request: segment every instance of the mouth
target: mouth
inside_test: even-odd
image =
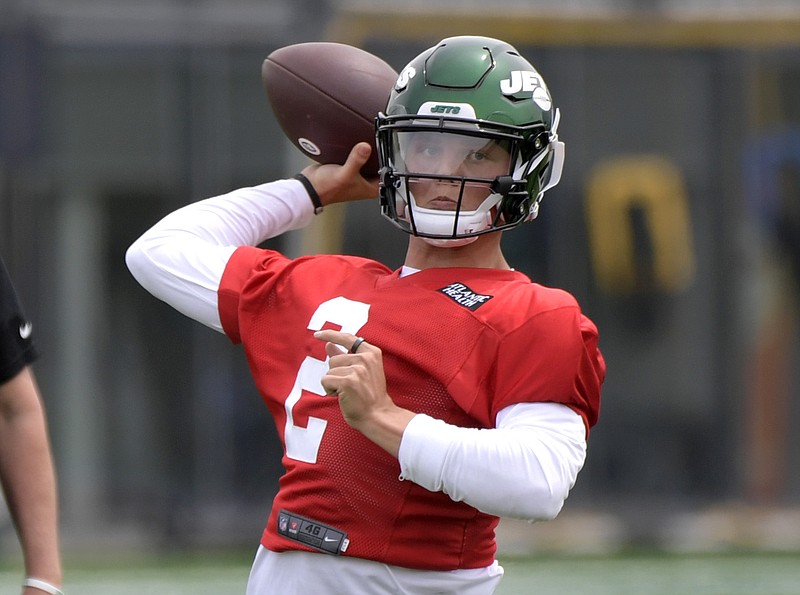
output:
[[[437,196],[428,202],[425,208],[429,208],[439,210],[455,211],[457,207],[457,201],[453,199],[446,196]]]

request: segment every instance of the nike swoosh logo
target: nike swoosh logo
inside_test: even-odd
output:
[[[339,540],[336,538],[330,538],[326,536],[324,538],[325,543],[326,542],[334,542]]]
[[[20,337],[23,339],[27,339],[31,336],[33,328],[32,324],[29,321],[24,324],[20,325],[19,330]]]

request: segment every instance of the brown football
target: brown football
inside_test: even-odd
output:
[[[373,153],[361,172],[366,176],[377,176],[378,162],[375,144],[375,116],[384,109],[398,74],[389,64],[367,51],[345,44],[330,42],[306,42],[282,47],[269,54],[262,66],[262,77],[269,103],[282,130],[295,146],[311,159],[319,163],[343,164],[356,142],[365,141],[371,144]]]

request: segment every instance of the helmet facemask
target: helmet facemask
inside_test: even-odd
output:
[[[428,118],[416,116],[379,118],[379,146],[382,153],[381,192],[383,214],[405,231],[413,235],[432,240],[434,245],[464,245],[451,240],[468,238],[472,241],[480,235],[514,227],[535,217],[544,191],[557,184],[564,158],[554,158],[563,154],[563,144],[541,127],[516,131],[512,126],[458,119]]]

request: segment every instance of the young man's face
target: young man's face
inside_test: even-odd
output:
[[[496,141],[484,138],[434,132],[421,131],[407,134],[404,153],[406,171],[410,173],[430,174],[484,179],[490,182],[498,176],[509,174],[511,154]],[[408,184],[418,207],[440,210],[456,210],[462,182],[454,180],[411,178]],[[482,183],[466,182],[461,209],[469,211],[475,210],[490,193],[488,182]]]

